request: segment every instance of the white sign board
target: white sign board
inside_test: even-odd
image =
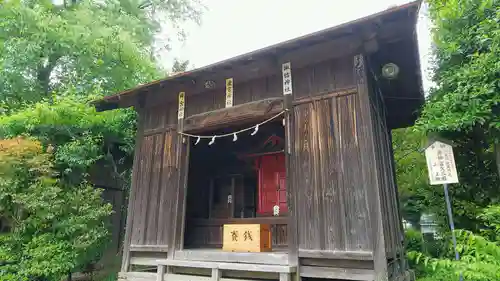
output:
[[[291,63],[289,62],[282,64],[282,68],[283,88],[283,94],[286,95],[291,95],[292,93],[292,80],[291,67]]]
[[[425,154],[427,162],[428,171],[431,185],[436,185],[457,183],[459,182],[454,158],[452,146],[443,142],[435,141],[425,150]]]

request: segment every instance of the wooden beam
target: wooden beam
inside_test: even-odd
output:
[[[354,57],[354,73],[357,85],[362,115],[361,126],[363,127],[363,131],[361,147],[364,158],[364,163],[361,173],[368,198],[371,222],[371,233],[375,274],[375,279],[383,281],[388,280],[388,273],[385,241],[381,205],[379,177],[380,177],[376,158],[373,116],[374,115],[370,98],[370,92],[368,82],[366,60],[364,54],[359,54]]]
[[[158,265],[156,261],[159,258],[155,257],[131,257],[129,263],[132,265],[141,265],[152,266],[156,266]]]
[[[119,280],[134,281],[156,281],[157,274],[156,273],[138,272],[123,272],[119,273]]]
[[[373,253],[365,251],[336,251],[314,250],[299,250],[299,257],[308,258],[332,259],[360,260],[373,260]]]
[[[229,125],[243,124],[250,121],[254,121],[256,119],[264,119],[278,113],[283,110],[283,102],[282,98],[272,98],[268,99],[247,103],[228,108],[211,111],[200,114],[193,115],[187,118],[184,123],[184,131],[191,132],[197,132],[211,130],[228,126]]]
[[[328,91],[316,93],[316,95],[314,96],[309,96],[300,98],[293,101],[294,106],[298,105],[326,99],[330,99],[334,97],[338,97],[345,96],[358,93],[357,92],[357,87],[352,86],[354,87],[347,87],[349,88],[335,90],[334,92]]]
[[[190,224],[198,226],[219,226],[225,224],[261,224],[280,225],[284,225],[288,224],[289,218],[287,217],[258,217],[254,218],[237,218],[219,219],[215,218],[209,219],[189,219]]]
[[[301,265],[308,266],[332,267],[335,268],[352,268],[365,269],[369,269],[374,270],[374,265],[373,260],[359,260],[337,259],[330,259],[308,258],[301,258]]]
[[[371,281],[375,280],[375,275],[373,270],[361,269],[334,268],[306,266],[302,266],[300,269],[300,275],[303,277],[316,278],[333,279],[367,281]]]
[[[286,191],[288,210],[289,213],[287,229],[288,259],[288,264],[297,267],[299,266],[298,250],[299,247],[298,242],[298,233],[297,222],[298,218],[297,211],[297,199],[298,193],[296,189],[299,188],[294,184],[293,173],[295,173],[292,148],[294,145],[294,138],[293,129],[295,126],[295,120],[293,112],[293,101],[294,97],[293,92],[293,86],[292,88],[292,94],[284,94],[285,124],[285,163]],[[294,71],[297,67],[294,61],[290,64],[291,72],[290,70],[292,85],[293,85]],[[288,63],[288,60],[283,62]]]
[[[168,252],[168,245],[136,245],[132,244],[131,246],[130,244],[129,250],[132,252],[161,252],[163,253]]]
[[[165,275],[165,280],[168,281],[213,281],[212,277],[204,276],[191,275],[175,274],[169,273]],[[257,281],[254,279],[250,279],[230,278],[221,278],[218,280],[223,281]]]
[[[253,264],[237,263],[224,263],[216,262],[194,261],[188,261],[164,259],[162,259],[155,261],[160,265],[166,265],[176,267],[185,267],[196,268],[215,269],[237,271],[263,272],[280,273],[292,273],[296,271],[296,267],[292,266],[284,265]]]
[[[208,261],[225,262],[248,263],[260,264],[277,265],[288,265],[288,255],[286,252],[246,253],[227,252],[223,252],[219,250],[183,250],[175,253],[176,260],[185,260]]]

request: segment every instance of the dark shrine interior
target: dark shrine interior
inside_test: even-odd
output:
[[[211,139],[202,139],[195,145],[197,138],[190,138],[191,143],[189,163],[186,217],[185,247],[211,247],[220,248],[222,240],[222,224],[233,223],[254,223],[260,219],[274,219],[287,216],[286,195],[284,146],[285,138],[282,120],[273,121],[259,126],[258,131],[253,135],[254,129],[238,134],[236,142],[233,135],[221,138],[216,138],[214,143],[209,145]],[[203,135],[218,135],[230,133],[240,130],[246,127],[231,127],[219,131],[203,132]],[[279,206],[279,213],[276,213],[276,206]]]

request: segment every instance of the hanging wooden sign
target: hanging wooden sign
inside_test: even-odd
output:
[[[226,108],[234,106],[233,105],[233,78],[230,78],[226,79],[226,93],[225,106]]]
[[[289,62],[282,64],[283,87],[283,94],[286,95],[291,95],[292,93],[292,80],[291,67],[291,63]]]
[[[185,92],[180,92],[179,95],[179,99],[178,97],[179,102],[178,107],[178,119],[184,119],[185,103]]]

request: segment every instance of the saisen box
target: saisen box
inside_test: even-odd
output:
[[[223,226],[223,250],[233,252],[266,252],[272,250],[270,226],[265,224],[227,224]]]

